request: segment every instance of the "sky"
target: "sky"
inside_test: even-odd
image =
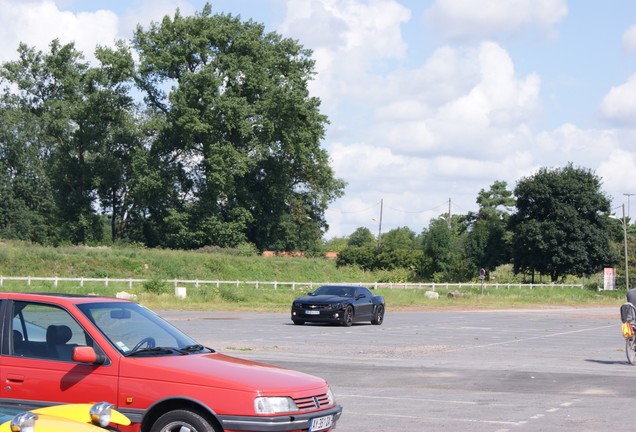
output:
[[[330,120],[322,146],[328,152],[335,175],[347,183],[344,196],[331,203],[325,215],[330,227],[325,239],[348,236],[359,227],[367,227],[375,234],[406,226],[419,235],[432,219],[447,213],[462,214],[478,210],[476,196],[497,181],[507,181],[509,191],[542,168],[558,169],[569,164],[593,171],[602,181],[601,190],[611,199],[613,212],[621,218],[623,204],[628,217],[636,209],[636,165],[636,4],[631,0],[395,0],[210,0],[213,12],[235,15],[264,24],[267,31],[274,31],[312,50],[317,74],[310,84],[310,95],[321,98],[321,110]],[[52,39],[73,43],[90,59],[96,45],[113,45],[116,39],[130,39],[137,24],[145,28],[179,9],[184,16],[202,10],[205,0],[0,0],[0,62],[14,60],[19,42],[45,50]]]

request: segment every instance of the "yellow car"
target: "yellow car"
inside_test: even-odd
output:
[[[130,424],[130,420],[124,415],[113,409],[113,405],[105,402],[100,402],[93,404],[74,404],[58,405],[26,411],[13,407],[0,406],[0,432],[36,432],[40,431],[49,432],[102,432],[112,424],[126,426]]]

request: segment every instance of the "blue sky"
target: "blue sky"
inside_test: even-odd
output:
[[[636,193],[636,8],[632,1],[555,0],[224,0],[211,2],[214,12],[229,13],[266,24],[267,29],[295,39],[313,51],[318,74],[309,90],[322,100],[322,110],[331,121],[323,146],[329,152],[336,175],[348,183],[344,197],[331,204],[326,216],[331,228],[325,237],[346,236],[362,225],[377,233],[381,199],[383,203],[382,232],[406,225],[418,234],[432,219],[448,211],[462,213],[477,209],[476,195],[498,180],[504,180],[512,190],[517,181],[543,167],[561,167],[569,163],[593,170],[603,180],[603,189],[620,217],[620,205],[628,203],[625,193]],[[94,44],[109,45],[117,38],[129,38],[136,23],[145,26],[180,8],[184,15],[202,9],[205,1],[169,0],[106,1],[0,0],[3,13],[0,17],[0,62],[12,59],[19,41],[44,49],[53,38],[74,42],[90,58]],[[636,210],[636,196],[626,211]]]

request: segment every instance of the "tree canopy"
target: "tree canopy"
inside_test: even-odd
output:
[[[311,53],[296,42],[274,33],[265,33],[263,25],[222,14],[213,15],[208,3],[201,12],[186,18],[177,11],[173,18],[166,17],[146,30],[138,26],[132,43],[140,56],[138,83],[144,92],[147,105],[159,123],[157,139],[153,143],[152,150],[165,165],[182,199],[162,209],[150,209],[150,213],[166,213],[171,223],[160,227],[174,247],[198,247],[204,245],[230,246],[248,240],[263,249],[286,250],[310,250],[319,247],[322,234],[327,227],[324,215],[328,203],[342,194],[344,183],[334,177],[326,151],[320,147],[327,119],[319,110],[320,100],[309,95],[307,85],[315,71]],[[183,231],[197,234],[186,238],[177,234]],[[160,225],[161,218],[153,218]]]
[[[513,234],[513,252],[514,268],[516,272],[538,272],[549,275],[554,282],[566,274],[580,275],[598,272],[604,267],[616,262],[616,258],[610,246],[610,226],[608,220],[610,209],[610,201],[601,191],[601,181],[594,173],[587,169],[574,167],[570,164],[563,168],[554,169],[542,168],[535,175],[522,179],[518,182],[514,192],[517,199],[516,213],[511,216],[511,227]]]
[[[74,243],[101,242],[105,215],[109,220],[112,240],[134,241],[150,246],[193,249],[205,246],[232,247],[249,241],[261,249],[312,251],[320,248],[322,235],[328,228],[324,214],[330,202],[343,194],[344,182],[334,177],[327,152],[320,146],[328,120],[320,111],[320,100],[309,94],[308,83],[315,73],[311,52],[292,39],[265,32],[262,24],[230,15],[212,14],[210,3],[193,16],[182,16],[179,11],[146,29],[138,26],[131,45],[120,41],[115,49],[98,48],[95,53],[98,65],[87,63],[73,45],[53,42],[47,54],[21,44],[18,60],[0,66],[4,92],[0,104],[7,128],[0,152],[16,156],[2,165],[7,182],[0,193],[14,204],[0,212],[1,234],[35,240],[33,226],[50,225],[43,235]],[[11,169],[38,174],[39,183],[28,186],[30,193],[46,193],[48,198],[36,206],[16,178],[11,179]],[[144,105],[132,97],[140,91],[144,97]]]
[[[469,226],[465,242],[465,250],[468,259],[476,269],[484,268],[490,272],[500,265],[511,261],[511,234],[508,228],[510,212],[515,207],[515,199],[512,191],[507,189],[507,183],[503,181],[495,181],[488,191],[481,189],[477,197],[476,201],[479,206],[478,214],[469,214],[467,218]]]

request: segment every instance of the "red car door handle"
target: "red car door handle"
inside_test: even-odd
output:
[[[7,377],[7,382],[23,382],[24,380],[24,376],[22,375],[12,374],[8,374]]]

